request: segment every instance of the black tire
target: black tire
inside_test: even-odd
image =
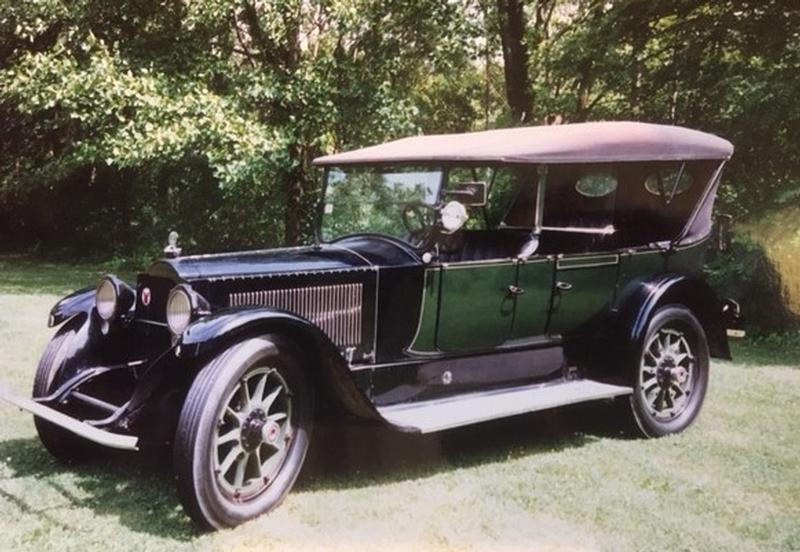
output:
[[[95,444],[49,422],[38,417],[34,417],[34,424],[41,442],[51,455],[61,462],[67,464],[85,463],[96,455],[98,448]],[[40,360],[36,371],[33,388],[33,398],[42,397],[54,391],[58,382],[58,373],[63,364],[64,356],[68,351],[75,332],[67,327],[61,329],[48,344]]]
[[[290,344],[274,337],[265,336],[239,342],[212,359],[198,374],[188,393],[179,418],[174,447],[174,466],[179,497],[188,515],[200,526],[207,529],[218,529],[235,526],[270,511],[279,505],[291,489],[301,470],[308,448],[313,427],[314,404],[313,389],[303,370],[299,355]],[[247,391],[248,405],[256,404],[258,396],[262,397],[261,406],[265,405],[274,391],[279,390],[259,416],[258,406],[243,407],[243,386]],[[276,408],[284,410],[286,424],[271,419],[277,415],[271,407],[280,401]],[[242,489],[236,481],[241,457],[244,463]],[[270,477],[261,473],[262,467],[277,459]],[[238,435],[228,443],[221,444],[228,434],[238,428]],[[228,457],[236,449],[236,459],[221,473]],[[259,383],[262,376],[266,382],[259,395]],[[284,443],[283,448],[272,453],[272,447]],[[265,389],[272,389],[267,397]],[[234,482],[230,481],[232,470]]]
[[[650,322],[633,370],[634,384],[630,402],[636,425],[643,435],[649,437],[658,437],[683,431],[695,420],[703,404],[708,384],[710,355],[706,335],[702,326],[692,312],[680,305],[668,305],[657,310]]]

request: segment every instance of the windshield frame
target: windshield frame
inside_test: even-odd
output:
[[[347,234],[326,240],[323,235],[323,225],[325,214],[325,203],[332,170],[364,170],[375,169],[387,172],[391,169],[417,168],[429,170],[431,172],[441,172],[433,206],[441,205],[444,188],[448,182],[450,166],[441,164],[421,163],[400,163],[384,164],[349,164],[340,166],[334,165],[325,165],[323,175],[323,181],[319,197],[317,202],[314,229],[314,236],[316,245],[332,243],[349,235],[355,234]],[[401,238],[382,233],[375,232],[373,233],[399,240],[415,250],[419,248]],[[356,234],[369,234],[374,232],[361,232]]]

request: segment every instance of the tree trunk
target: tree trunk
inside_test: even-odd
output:
[[[525,27],[524,0],[497,0],[498,19],[503,53],[505,82],[507,102],[516,121],[522,123],[531,120],[532,102],[532,96],[530,91],[528,75],[528,53],[524,37]]]
[[[284,174],[283,183],[285,198],[284,225],[284,241],[286,246],[294,246],[299,245],[302,237],[302,219],[304,214],[303,203],[306,178],[302,149],[298,144],[293,144],[290,148],[290,157],[299,161],[296,165]]]
[[[589,101],[592,83],[592,65],[591,61],[587,60],[580,67],[578,82],[576,102],[576,107],[575,122],[583,122],[587,120],[590,108]]]

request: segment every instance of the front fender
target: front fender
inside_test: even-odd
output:
[[[51,309],[48,322],[48,327],[55,327],[75,316],[82,313],[90,314],[95,304],[95,296],[96,292],[95,287],[86,287],[71,294],[63,298]]]
[[[659,275],[649,280],[636,284],[636,288],[625,294],[626,300],[620,307],[617,327],[619,343],[624,343],[628,353],[637,351],[645,337],[649,323],[658,308],[668,304],[680,304],[691,310],[705,330],[708,340],[710,352],[713,357],[730,359],[730,353],[723,310],[724,304],[710,285],[699,278],[684,275],[667,273]]]
[[[345,360],[326,334],[308,320],[290,313],[269,308],[254,306],[223,310],[192,323],[183,333],[180,340],[181,357],[187,359],[207,357],[246,337],[274,333],[281,334],[294,341],[302,351],[311,357],[312,365],[320,369],[310,371],[310,375],[322,388],[323,394],[328,390],[333,391],[333,398],[353,414],[370,419],[381,419],[373,405],[355,383]]]

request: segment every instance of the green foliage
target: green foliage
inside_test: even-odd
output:
[[[472,114],[470,101],[464,101],[461,114],[447,115],[437,98],[451,84],[429,76],[438,67],[463,68],[468,60],[463,52],[453,48],[461,18],[453,6],[430,1],[254,2],[234,3],[209,0],[189,3],[128,0],[111,6],[92,0],[77,3],[43,2],[24,10],[6,0],[0,3],[0,110],[9,123],[0,133],[0,210],[10,215],[0,226],[0,234],[48,242],[102,248],[122,253],[136,247],[155,251],[154,233],[161,237],[170,228],[182,229],[189,246],[210,249],[271,245],[308,238],[318,184],[309,162],[320,153],[415,132],[420,103],[442,124],[463,130]],[[87,216],[70,225],[73,210],[82,209]]]
[[[0,0],[0,236],[3,249],[38,244],[145,257],[157,253],[168,230],[177,228],[191,252],[274,245],[310,239],[320,177],[310,164],[314,156],[419,132],[455,132],[517,124],[508,105],[498,3],[484,0],[314,0],[240,1],[124,0],[112,3],[95,0]],[[800,23],[800,8],[784,1],[636,0],[525,0],[522,13],[532,122],[543,123],[606,119],[633,119],[686,125],[719,133],[737,145],[720,193],[722,209],[740,216],[756,216],[778,204],[792,204],[800,195]]]
[[[408,221],[416,226],[407,229],[403,220],[405,210],[410,210],[405,216],[409,219],[415,214],[425,216],[431,213],[424,208],[414,209],[414,204],[430,203],[430,198],[435,197],[441,181],[441,170],[417,170],[411,169],[390,173],[367,170],[357,170],[333,173],[325,195],[325,212],[322,229],[323,239],[333,239],[347,234],[363,232],[385,234],[401,238],[407,237],[410,230],[421,230],[431,223],[420,220]]]

